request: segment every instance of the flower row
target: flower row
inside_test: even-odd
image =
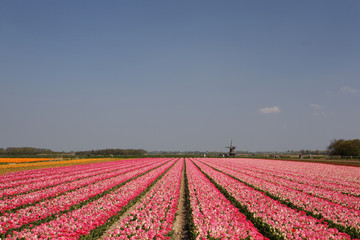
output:
[[[106,233],[107,237],[105,237],[106,240],[117,239],[147,239],[160,238],[171,239],[170,237],[172,230],[172,225],[175,218],[180,189],[183,161],[178,161],[143,199],[139,204],[137,204],[135,209],[129,213],[129,215],[125,218],[113,229]]]
[[[32,162],[45,161],[49,161],[56,160],[56,158],[5,158],[1,157],[0,160],[1,163],[13,163],[28,162]]]
[[[52,187],[43,189],[25,194],[19,195],[13,196],[15,197],[0,200],[0,214],[8,210],[17,208],[27,204],[32,204],[37,202],[51,197],[55,197],[66,192],[74,190],[80,187],[89,185],[101,180],[108,179],[111,181],[111,179],[125,173],[133,171],[136,169],[144,167],[141,164],[137,165],[136,162],[132,162],[128,167],[118,170],[114,172],[106,173],[83,179],[76,180],[71,182],[66,182],[62,184]]]
[[[62,239],[77,239],[82,235],[88,235],[93,230],[107,222],[109,218],[115,215],[133,199],[146,189],[151,183],[168,169],[174,162],[173,160],[125,184],[113,192],[105,195],[94,201],[89,202],[80,208],[62,215],[52,221],[43,223],[40,225],[29,229],[25,229],[19,232],[14,231],[12,236],[7,236],[8,239],[17,239],[21,238],[30,239],[47,239],[51,238]]]
[[[244,182],[281,200],[292,204],[298,208],[309,212],[313,215],[320,215],[327,220],[356,232],[360,232],[360,210],[349,208],[333,202],[328,201],[328,200],[313,196],[304,192],[300,191],[275,183],[247,175],[231,169],[223,167],[217,163],[216,168]]]
[[[243,167],[236,164],[232,164],[230,165],[225,162],[221,162],[214,159],[209,161],[217,166],[224,167],[231,170],[235,170],[237,172],[240,179],[251,179],[248,181],[256,181],[256,179],[267,181],[278,185],[296,190],[313,195],[313,196],[322,198],[326,199],[331,202],[340,204],[347,207],[359,210],[360,208],[360,198],[355,196],[351,195],[344,194],[340,192],[331,190],[330,189],[312,185],[308,183],[298,182],[293,179],[289,180],[282,177],[278,175],[257,171],[256,169],[252,170]],[[323,186],[327,184],[323,182]]]
[[[40,174],[23,176],[24,178],[19,179],[15,180],[7,179],[9,180],[0,184],[1,189],[9,188],[13,188],[21,185],[22,186],[26,185],[28,188],[30,184],[41,182],[46,182],[61,178],[66,178],[66,177],[80,174],[93,173],[108,169],[113,169],[117,166],[124,165],[125,161],[120,161],[118,162],[111,162],[111,164],[97,164],[96,166],[92,165],[93,166],[88,166],[88,164],[84,165],[73,166],[72,168],[67,167],[65,168],[54,168],[58,171],[54,171],[54,169],[42,172]]]
[[[65,183],[92,177],[98,175],[104,174],[117,175],[116,171],[121,171],[126,168],[141,164],[142,162],[131,160],[129,161],[121,161],[120,160],[120,164],[104,164],[96,166],[97,167],[93,166],[89,169],[77,168],[73,168],[77,171],[69,171],[69,173],[63,171],[59,172],[62,174],[50,174],[42,178],[37,181],[33,182],[33,178],[28,181],[30,182],[22,181],[22,185],[14,187],[5,189],[0,192],[0,197],[11,196],[28,192],[35,191]]]
[[[251,213],[254,219],[255,219],[270,227],[271,233],[279,238],[292,239],[352,239],[349,235],[339,232],[336,228],[331,228],[324,222],[305,214],[305,212],[292,209],[271,198],[264,193],[258,191],[221,172],[215,170],[199,161],[195,160],[195,163],[222,188],[226,190],[231,196],[235,198],[237,202]]]
[[[191,162],[187,158],[186,164],[190,202],[195,229],[195,234],[198,239],[210,238],[214,239],[221,238],[221,239],[234,237],[234,239],[265,239],[263,235],[259,233],[252,223],[235,207],[225,197],[210,181],[206,176],[202,174],[198,168]]]
[[[119,167],[116,169],[100,169],[96,171],[84,172],[76,173],[72,172],[67,174],[58,175],[53,177],[51,176],[42,178],[37,181],[33,181],[32,179],[28,182],[22,180],[22,184],[15,187],[7,188],[0,192],[0,198],[13,195],[22,194],[28,192],[35,191],[54,186],[68,182],[74,182],[72,181],[88,178],[105,173],[115,171],[124,167]]]
[[[77,171],[75,170],[80,169],[96,168],[95,166],[102,165],[106,162],[102,163],[97,163],[78,165],[71,166],[67,166],[52,168],[43,168],[31,170],[22,171],[18,172],[13,172],[5,173],[4,175],[0,175],[0,183],[12,182],[22,180],[31,179],[36,179],[43,176],[44,175],[48,175],[57,174],[58,172]],[[57,164],[58,163],[75,163],[80,164],[84,162],[94,161],[95,159],[78,159],[80,160],[76,160],[56,161]],[[41,165],[45,164],[44,167],[48,164],[54,164],[55,162],[42,162],[40,163],[36,163],[37,165]],[[22,164],[8,165],[11,166],[21,166],[28,165],[30,166],[34,164],[30,163],[25,163],[27,164]],[[108,162],[109,164],[114,163],[112,162]],[[97,160],[102,160],[100,159],[96,159]]]
[[[258,159],[230,159],[225,162],[241,166],[243,168],[247,168],[259,172],[272,173],[274,175],[294,181],[305,183],[310,185],[322,188],[327,188],[331,190],[337,191],[356,196],[360,196],[360,175],[358,169],[359,168],[346,166],[336,166],[327,164],[312,163],[294,162],[270,160]]]
[[[6,213],[0,217],[0,233],[5,233],[11,229],[15,229],[27,224],[44,219],[54,214],[69,210],[75,205],[88,200],[95,196],[104,192],[130,179],[146,172],[164,163],[164,161],[158,161],[150,165],[143,164],[142,168],[137,167],[125,173],[113,178],[109,178],[103,175],[103,179],[99,179],[92,184],[86,186],[50,199],[45,199],[35,205],[20,209],[13,213]]]

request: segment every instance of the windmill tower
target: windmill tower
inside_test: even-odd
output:
[[[232,145],[232,139],[231,142],[230,146],[229,146],[225,148],[229,148],[229,156],[232,157],[230,156],[235,156],[235,148],[237,147],[233,146]]]

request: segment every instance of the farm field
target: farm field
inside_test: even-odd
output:
[[[47,161],[56,160],[56,158],[0,158],[0,163],[17,163],[32,162],[36,162]]]
[[[0,175],[0,239],[187,239],[360,239],[360,169],[356,167],[311,163],[256,159],[206,158],[143,158],[104,162],[13,172]],[[184,200],[184,205],[178,204]]]
[[[0,175],[9,172],[23,171],[28,170],[46,168],[58,167],[75,165],[92,163],[101,162],[105,162],[117,160],[121,159],[107,158],[91,158],[83,159],[65,160],[61,160],[53,158],[0,158]]]

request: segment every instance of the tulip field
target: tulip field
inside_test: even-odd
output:
[[[204,239],[360,239],[360,168],[316,163],[257,159],[233,158],[143,158],[39,169],[7,173],[0,175],[0,239]],[[179,203],[183,199],[184,205]]]

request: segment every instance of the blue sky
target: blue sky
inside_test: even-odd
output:
[[[113,148],[141,148],[148,150],[191,151],[225,151],[231,139],[238,150],[259,151],[279,151],[309,149],[325,149],[333,138],[360,139],[360,1],[249,1],[48,1],[18,1],[2,0],[0,4],[0,147],[38,147],[61,151]]]

